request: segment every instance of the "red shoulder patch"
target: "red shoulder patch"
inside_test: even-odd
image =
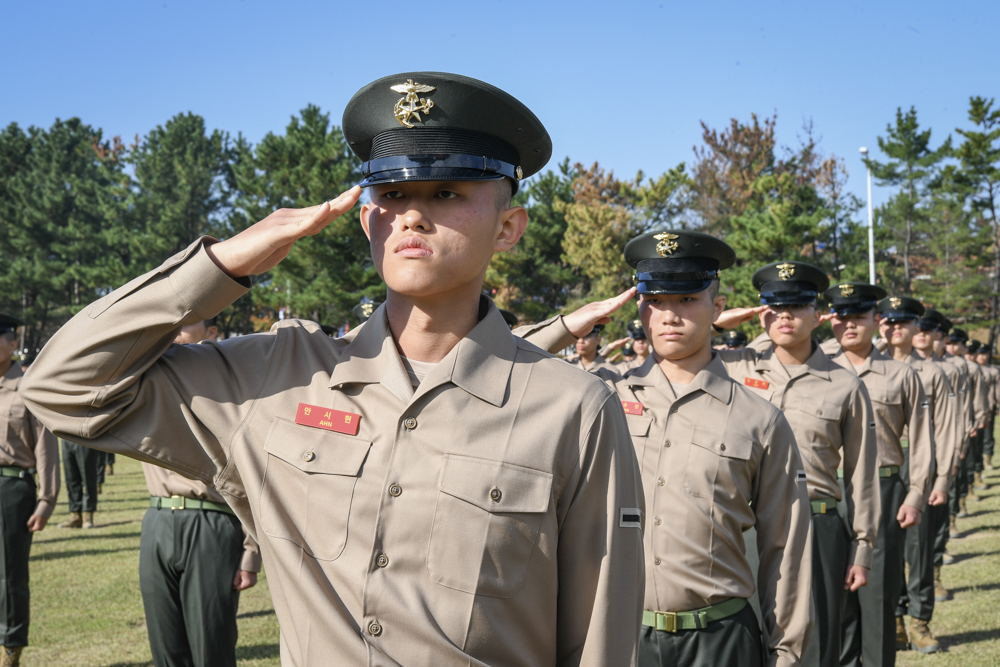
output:
[[[320,428],[350,435],[357,435],[360,419],[360,415],[307,404],[299,403],[295,419],[295,423],[308,426]]]
[[[758,389],[765,390],[769,388],[769,383],[763,380],[752,378],[746,377],[744,383],[745,385],[754,388]]]
[[[626,414],[637,415],[642,415],[643,411],[643,404],[638,402],[621,401],[623,409]]]

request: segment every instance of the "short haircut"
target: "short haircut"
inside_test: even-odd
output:
[[[720,279],[713,279],[707,289],[710,297],[713,301],[718,295],[720,290]]]
[[[11,342],[17,340],[17,336],[16,331],[12,330],[7,330],[1,333],[0,337],[4,338],[6,341]]]
[[[495,194],[495,204],[497,211],[503,211],[510,207],[513,191],[512,183],[505,177],[499,179],[494,182]]]

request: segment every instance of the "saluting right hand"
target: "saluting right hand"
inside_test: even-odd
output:
[[[231,277],[240,278],[265,272],[271,269],[286,257],[295,242],[301,238],[317,234],[334,220],[352,208],[361,195],[361,186],[355,186],[334,199],[317,206],[298,209],[280,209],[231,238],[206,247],[206,251],[216,264]]]
[[[591,332],[596,324],[606,324],[611,321],[609,316],[634,297],[637,289],[633,287],[614,297],[600,301],[590,303],[567,315],[563,316],[563,324],[571,334],[578,338],[584,337]]]
[[[752,308],[735,308],[724,310],[713,323],[716,327],[723,329],[733,329],[740,325],[753,319],[758,315],[768,309],[768,306],[764,305]]]

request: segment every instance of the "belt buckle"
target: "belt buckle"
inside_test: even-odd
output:
[[[170,498],[170,509],[172,510],[185,509],[185,497],[178,495],[172,495]]]
[[[654,619],[656,629],[672,633],[677,633],[677,614],[673,612],[655,612]]]

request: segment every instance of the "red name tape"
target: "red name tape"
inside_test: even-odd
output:
[[[745,385],[751,387],[759,389],[765,390],[769,388],[769,382],[761,380],[752,378],[745,378]]]
[[[623,409],[626,414],[637,415],[642,415],[643,411],[643,404],[638,402],[621,401]]]
[[[320,428],[350,435],[356,435],[359,427],[360,415],[307,404],[299,403],[295,420],[297,424]]]

